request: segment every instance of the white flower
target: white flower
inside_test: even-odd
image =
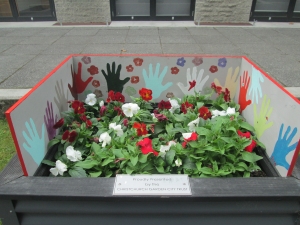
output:
[[[219,116],[225,116],[228,114],[223,110],[224,111],[215,110],[210,111],[212,112],[212,118]]]
[[[177,158],[176,162],[175,160],[175,165],[178,167],[182,165],[182,160],[179,158]]]
[[[99,141],[100,143],[103,142],[102,147],[104,147],[109,144],[110,144],[111,140],[111,139],[110,135],[106,132],[105,132],[101,134],[99,138]]]
[[[171,98],[168,99],[171,105],[171,109],[168,110],[172,113],[174,113],[175,110],[181,107],[179,106],[181,105],[179,105],[177,100],[175,99],[169,99]]]
[[[91,106],[95,105],[97,101],[96,96],[95,94],[91,93],[92,94],[88,94],[86,100],[85,98],[85,103]]]
[[[104,101],[103,100],[99,102],[99,105],[100,107],[104,106]]]
[[[191,137],[192,133],[182,133],[183,138],[185,139],[189,139]]]
[[[122,107],[123,112],[127,117],[131,117],[136,114],[137,114],[137,113],[140,108],[137,104],[133,103],[125,103],[127,104],[123,104]]]
[[[51,168],[50,171],[54,176],[57,176],[58,174],[63,175],[64,172],[67,171],[67,165],[66,165],[59,160],[56,161],[56,166],[55,168]]]
[[[189,123],[188,124],[189,129],[191,132],[195,132],[195,128],[197,127],[200,120],[199,116],[197,119],[192,121]]]
[[[236,113],[235,108],[232,108],[228,107],[227,112],[226,110],[227,115],[234,115]]]
[[[123,131],[121,127],[121,125],[116,125],[116,123],[110,123],[109,125],[109,129],[113,129],[116,133],[118,137],[119,135],[119,137],[123,135]]]
[[[164,156],[166,153],[166,151],[170,151],[169,150],[172,145],[176,145],[176,142],[174,141],[169,141],[168,145],[161,145],[160,148],[161,155]]]
[[[78,162],[76,161],[82,160],[82,156],[80,151],[74,150],[74,147],[72,146],[68,146],[66,149],[66,154],[68,159],[73,162]]]

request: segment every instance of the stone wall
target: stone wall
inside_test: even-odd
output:
[[[110,0],[54,0],[56,12],[57,20],[58,22],[67,23],[105,23],[111,21],[110,10]]]
[[[194,21],[197,23],[200,19],[200,25],[202,21],[203,22],[226,23],[244,23],[249,22],[250,11],[251,11],[252,0],[196,0]]]

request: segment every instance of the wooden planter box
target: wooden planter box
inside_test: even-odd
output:
[[[300,121],[294,121],[293,116],[300,113],[299,101],[246,57],[238,56],[167,55],[72,55],[65,60],[8,111],[7,116],[18,154],[19,162],[14,158],[0,176],[0,215],[4,225],[83,224],[118,224],[122,223],[139,224],[152,224],[156,223],[177,224],[299,224],[300,198],[300,181],[290,176],[298,158],[299,150],[297,127],[300,127]],[[198,72],[204,69],[203,78],[209,76],[206,86],[217,80],[223,85],[231,79],[235,82],[236,94],[231,98],[239,102],[244,77],[247,73],[255,85],[250,84],[246,99],[252,101],[243,112],[243,116],[260,132],[260,140],[266,145],[267,151],[261,151],[265,156],[261,166],[270,177],[234,178],[190,179],[192,196],[112,196],[113,188],[115,178],[64,178],[39,176],[49,174],[49,168],[39,165],[45,155],[51,157],[52,152],[45,149],[50,137],[45,126],[47,119],[47,109],[54,116],[65,110],[69,99],[84,99],[87,93],[94,92],[102,95],[106,98],[109,85],[118,84],[120,80],[128,81],[121,87],[126,98],[135,94],[141,87],[160,86],[171,83],[169,88],[155,94],[155,100],[165,99],[167,93],[172,92],[177,98],[183,94],[182,84],[188,85],[188,68],[191,72],[195,67]],[[120,77],[115,81],[106,80],[101,70],[116,76],[120,64]],[[262,131],[260,126],[254,126],[264,110],[266,119],[263,124],[267,128]],[[153,76],[157,70],[161,78],[159,82],[142,75],[145,70],[149,76],[152,68]],[[32,148],[38,143],[41,148]]]

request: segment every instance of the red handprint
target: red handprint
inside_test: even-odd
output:
[[[250,82],[250,77],[248,75],[248,71],[244,71],[243,75],[244,76],[240,77],[240,88],[239,99],[240,109],[240,113],[242,113],[242,112],[247,106],[251,104],[251,100],[246,100],[246,96],[248,91],[248,89]]]
[[[78,70],[76,74],[75,71],[74,72],[71,64],[72,82],[72,87],[69,83],[68,86],[70,91],[75,100],[78,100],[78,94],[82,93],[86,88],[89,83],[90,83],[93,78],[94,77],[90,77],[85,81],[83,81],[81,75],[82,67],[82,63],[80,62],[78,62]]]

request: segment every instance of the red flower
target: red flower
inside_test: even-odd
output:
[[[123,103],[125,102],[125,98],[120,92],[116,92],[115,95],[115,100]]]
[[[64,118],[61,118],[59,121],[54,124],[53,128],[56,129],[61,128],[59,127],[63,126],[64,122]]]
[[[91,67],[86,70],[92,75],[98,74],[99,72],[97,67],[93,65],[91,66],[89,66]]]
[[[221,94],[222,92],[222,87],[218,86],[216,86],[214,82],[211,84],[211,88],[214,89],[217,94]]]
[[[133,129],[134,127],[137,131],[137,135],[140,136],[146,135],[148,134],[146,126],[146,124],[142,123],[135,122],[133,125]]]
[[[85,121],[86,123],[87,119],[86,115],[81,115],[80,118],[84,123]]]
[[[170,102],[168,101],[161,100],[158,104],[158,108],[162,110],[165,109],[171,109],[171,107],[172,107]]]
[[[224,95],[224,99],[226,102],[230,102],[231,98],[230,100],[230,92],[226,87],[225,90]]]
[[[138,145],[141,149],[141,151],[143,154],[147,154],[152,153],[156,156],[158,156],[158,152],[155,151],[152,147],[152,140],[148,138],[144,138],[144,139],[138,142],[137,143],[137,147]]]
[[[139,83],[139,77],[137,76],[132,76],[131,79],[131,83],[134,84]]]
[[[135,58],[133,61],[135,64],[135,66],[141,66],[143,63],[143,59],[139,58]]]
[[[128,72],[132,72],[134,69],[135,68],[131,65],[130,65],[126,66],[127,73]]]
[[[77,114],[82,114],[86,111],[85,110],[83,102],[77,101],[79,100],[75,100],[71,103],[73,104],[71,105],[74,110],[74,113]]]
[[[183,148],[185,148],[187,144],[187,142],[192,141],[196,141],[198,137],[197,133],[193,132],[192,133],[190,137],[186,139],[184,137],[184,142],[182,144]]]
[[[158,114],[154,113],[154,115],[158,120],[159,121],[164,121],[169,119],[164,115],[162,114]],[[154,131],[153,132],[154,134]]]
[[[198,110],[199,112],[199,117],[204,118],[202,119],[206,120],[212,116],[211,113],[207,107],[203,106]]]
[[[251,138],[251,135],[249,131],[248,131],[244,133],[239,130],[238,129],[237,134],[241,137]]]
[[[106,101],[108,102],[115,101],[115,95],[113,90],[110,90],[108,93],[108,97]]]
[[[190,87],[188,90],[189,91],[193,88],[195,87],[196,83],[196,82],[194,79],[193,81],[189,81]]]
[[[218,71],[218,67],[213,65],[212,65],[209,70],[211,73],[214,73]]]
[[[177,67],[172,67],[171,70],[171,74],[176,74],[174,75],[178,74],[179,70]]]
[[[139,94],[140,94],[143,100],[148,101],[152,99],[152,90],[144,88],[143,88],[139,90]]]
[[[102,105],[104,106],[101,106],[100,110],[99,114],[100,112],[100,116],[103,116],[105,113],[107,109],[106,106]]]
[[[253,139],[251,143],[251,144],[244,149],[246,151],[251,153],[256,146],[256,143]]]
[[[97,80],[93,80],[92,85],[96,88],[100,86],[100,82]]]
[[[187,109],[189,108],[193,109],[193,104],[190,103],[186,101],[186,102],[181,104],[181,110],[185,115],[187,113]]]
[[[87,120],[86,123],[86,127],[91,127],[92,126],[92,122],[89,120]]]
[[[122,109],[120,107],[116,106],[114,107],[114,111],[118,112],[117,113],[117,115],[122,115],[123,116],[124,115]]]
[[[128,125],[128,119],[124,119],[123,121],[123,125],[127,127]]]
[[[64,132],[62,136],[62,140],[67,140],[65,141],[71,142],[75,141],[77,135],[76,131],[73,131],[69,132],[69,130],[68,130]]]

